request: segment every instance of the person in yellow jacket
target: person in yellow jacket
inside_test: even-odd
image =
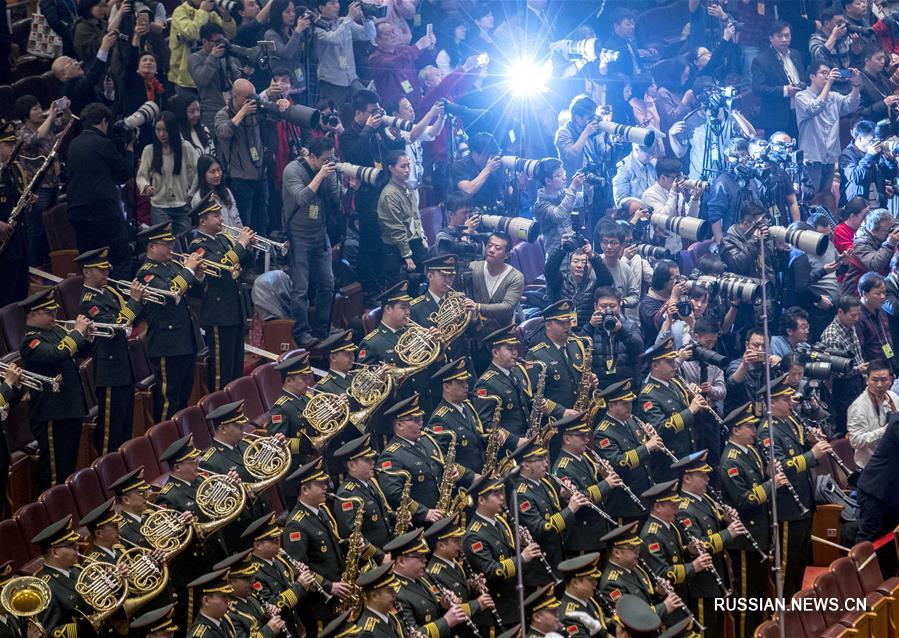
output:
[[[226,38],[231,39],[235,36],[237,29],[236,22],[226,10],[211,0],[186,0],[173,10],[171,21],[170,46],[171,52],[169,78],[179,88],[195,89],[195,83],[188,71],[188,59],[194,43],[199,43],[199,29],[210,20],[224,28]]]

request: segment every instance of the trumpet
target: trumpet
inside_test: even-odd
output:
[[[225,272],[229,273],[233,279],[237,279],[240,275],[240,269],[239,265],[228,265],[201,258],[201,263],[206,274],[214,278],[221,278]],[[184,267],[189,256],[184,253],[171,253],[172,260]]]
[[[181,302],[181,296],[175,293],[147,286],[143,293],[143,301],[150,303],[161,305],[165,305],[168,300],[172,300],[176,305]],[[126,294],[130,294],[131,282],[121,280],[109,279],[106,281],[115,287],[120,292]]]
[[[270,239],[256,235],[252,241],[250,247],[262,253],[269,253],[273,250],[280,252],[282,256],[287,254],[288,248],[288,242],[276,242]],[[223,228],[226,233],[236,240],[239,234],[241,229],[237,227],[223,224]]]
[[[126,331],[131,327],[124,324],[99,323],[93,322],[90,327],[87,336],[89,337],[108,338],[112,338],[116,336],[117,331]],[[67,332],[72,332],[75,328],[75,321],[71,320],[66,321],[62,320],[56,320],[55,323]]]
[[[20,383],[26,387],[36,391],[42,391],[44,385],[49,385],[53,393],[59,392],[62,378],[61,374],[51,377],[42,375],[22,369],[21,374]],[[9,363],[0,362],[0,373],[5,374],[9,367]]]

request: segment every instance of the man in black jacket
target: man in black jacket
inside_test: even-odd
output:
[[[88,63],[67,56],[62,56],[54,60],[51,69],[52,73],[63,85],[63,94],[71,100],[70,111],[78,116],[84,108],[91,103],[98,101],[98,96],[96,88],[103,79],[107,71],[112,48],[117,41],[117,33],[109,32],[103,36],[99,49],[95,58]],[[82,67],[86,63],[87,69]]]
[[[842,150],[839,159],[841,178],[841,191],[840,202],[841,206],[854,197],[861,196],[868,200],[872,207],[885,208],[889,199],[893,196],[893,187],[886,184],[886,180],[893,180],[896,175],[896,163],[891,153],[886,153],[879,139],[875,139],[875,122],[864,119],[857,122],[851,130],[853,141]]]
[[[795,138],[797,134],[796,118],[792,99],[803,87],[802,71],[805,66],[799,53],[790,48],[792,31],[789,25],[781,21],[774,21],[769,30],[769,41],[771,46],[758,54],[752,63],[752,90],[762,103],[757,124],[769,134],[779,130],[785,130],[790,136]]]
[[[878,539],[887,529],[892,529],[899,515],[899,492],[895,489],[896,481],[899,477],[895,460],[899,451],[899,413],[894,412],[887,423],[886,430],[877,447],[874,454],[865,466],[858,480],[859,523],[856,542]]]
[[[899,100],[899,96],[893,94],[893,87],[889,77],[884,71],[887,57],[881,47],[877,47],[866,51],[864,59],[864,66],[861,73],[860,105],[853,115],[857,118],[875,121],[890,117],[890,112]]]
[[[604,286],[614,286],[614,280],[600,257],[593,252],[589,243],[577,248],[577,241],[570,235],[565,235],[559,247],[549,253],[545,266],[545,275],[549,302],[553,303],[562,299],[569,299],[574,303],[577,317],[577,325],[586,325],[594,311],[594,293],[597,288]],[[567,268],[563,268],[563,261],[567,258],[568,264]]]
[[[644,345],[639,326],[635,321],[624,318],[621,312],[620,295],[617,290],[611,287],[604,286],[596,289],[594,294],[595,310],[589,321],[584,328],[583,334],[591,338],[593,346],[592,367],[601,388],[605,388],[618,381],[631,380],[634,387],[639,386],[640,374],[640,358]]]
[[[67,188],[68,218],[74,230],[79,250],[84,252],[109,246],[109,260],[112,266],[111,276],[116,279],[130,279],[132,273],[130,236],[120,203],[118,186],[133,176],[134,159],[132,146],[129,142],[122,151],[106,134],[110,124],[111,112],[105,105],[93,103],[86,106],[80,115],[84,130],[68,147],[68,162],[69,178]]]

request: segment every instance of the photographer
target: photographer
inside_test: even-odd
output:
[[[856,327],[863,359],[869,362],[878,359],[885,359],[893,366],[894,372],[897,366],[893,343],[893,337],[890,331],[888,317],[882,308],[885,298],[886,291],[884,279],[880,274],[869,272],[863,275],[859,281],[858,292],[861,304],[861,314]]]
[[[894,377],[890,364],[880,358],[870,362],[865,373],[865,387],[849,407],[846,422],[848,437],[854,451],[854,460],[859,469],[863,469],[870,460],[886,430],[889,415],[895,412],[899,406],[899,396],[890,390]]]
[[[808,314],[811,341],[815,341],[833,318],[835,313],[834,304],[840,295],[840,287],[835,273],[848,259],[848,255],[838,255],[832,241],[822,256],[807,253],[796,247],[791,247],[783,292],[783,306],[801,306]],[[830,234],[830,227],[825,215],[816,214],[809,217],[809,222],[795,222],[789,226],[790,230],[814,230],[823,234]]]
[[[316,341],[313,331],[320,337],[326,336],[329,328],[334,287],[331,248],[327,227],[339,216],[342,191],[334,160],[334,143],[330,138],[320,137],[309,141],[307,148],[309,152],[305,157],[293,160],[284,168],[282,193],[283,207],[283,226],[290,238],[291,278],[291,314],[295,322],[293,330],[295,340],[300,347],[307,348]],[[315,282],[315,318],[310,321],[308,292],[310,280]]]
[[[886,295],[883,307],[884,311],[889,315],[890,330],[893,335],[899,335],[899,252],[891,258],[889,274],[885,277]]]
[[[808,46],[811,61],[821,63],[833,68],[841,68],[845,69],[850,67],[850,48],[853,37],[847,36],[848,30],[846,21],[840,10],[835,7],[830,7],[823,10],[817,18],[822,27],[810,36]]]
[[[579,171],[572,177],[568,188],[565,187],[566,172],[560,160],[553,158],[547,158],[539,162],[535,174],[536,181],[540,186],[537,192],[537,200],[534,206],[534,219],[539,223],[544,242],[544,248],[547,254],[556,248],[560,243],[563,235],[574,232],[571,220],[571,212],[577,203],[578,193],[586,179],[586,175]]]
[[[415,122],[416,113],[408,98],[401,97],[393,102],[387,104],[387,111],[393,116],[414,124],[409,132],[395,127],[388,127],[386,131],[387,136],[393,140],[403,140],[405,144],[405,151],[411,161],[411,172],[407,182],[410,188],[415,192],[416,206],[420,205],[417,189],[423,183],[424,177],[423,152],[422,143],[433,141],[440,134],[445,122],[445,104],[441,102],[435,102],[419,121]]]
[[[579,327],[587,324],[594,309],[594,291],[600,287],[611,287],[614,283],[612,277],[601,260],[593,251],[590,243],[570,233],[563,236],[561,244],[549,254],[544,269],[549,302],[553,303],[562,299],[570,299],[575,305]],[[562,264],[567,259],[567,268]]]
[[[756,125],[768,133],[785,129],[792,137],[796,137],[796,127],[794,115],[794,98],[804,86],[802,75],[803,62],[799,52],[791,48],[792,29],[790,25],[781,21],[776,21],[770,24],[768,32],[769,47],[759,53],[752,63],[752,92],[759,98],[760,107]]]
[[[899,246],[899,228],[894,217],[888,210],[881,208],[869,212],[854,237],[853,252],[846,277],[842,283],[842,290],[844,294],[852,294],[861,277],[868,272],[874,272],[883,275],[887,274],[890,261]]]
[[[97,86],[101,83],[107,71],[110,52],[117,41],[117,34],[108,31],[103,37],[97,54],[89,63],[79,61],[67,56],[61,56],[55,59],[51,66],[51,73],[62,85],[62,94],[70,99],[70,110],[75,116],[80,116],[81,111],[87,104],[100,101]]]
[[[847,25],[847,30],[854,37],[850,45],[851,61],[852,66],[860,66],[863,60],[864,51],[882,47],[870,21],[869,0],[839,0],[843,7],[843,15]]]
[[[697,356],[696,344],[703,349],[710,351],[709,355],[716,354],[717,340],[721,330],[720,324],[713,318],[701,315],[696,317],[692,330],[693,351],[690,359],[682,362],[680,366],[680,373],[683,380],[689,384],[694,383],[700,387],[701,392],[721,415],[724,405],[724,401],[726,394],[726,385],[723,368],[709,361],[710,357],[704,352]],[[691,303],[695,302],[691,295]]]
[[[188,69],[188,61],[192,48],[199,43],[199,30],[205,23],[212,22],[222,27],[227,38],[233,37],[236,32],[236,24],[229,13],[221,6],[217,5],[211,0],[185,0],[173,10],[169,40],[171,53],[170,60],[169,80],[175,85],[178,93],[195,93],[195,85]]]
[[[665,318],[666,313],[670,304],[677,304],[684,293],[685,287],[677,281],[680,276],[679,266],[673,261],[667,259],[663,259],[658,261],[653,270],[651,286],[646,296],[641,299],[639,305],[640,324],[645,342],[654,343]]]
[[[379,93],[386,102],[403,95],[409,99],[413,107],[417,107],[421,96],[421,91],[418,81],[417,63],[436,42],[436,37],[432,34],[426,34],[413,45],[402,44],[400,31],[394,23],[387,21],[379,21],[376,25],[377,34],[374,40],[375,47],[369,56],[369,70]]]
[[[727,391],[725,399],[725,414],[749,401],[755,404],[760,401],[759,394],[764,387],[765,382],[764,335],[761,328],[753,327],[747,333],[745,348],[741,358],[730,362],[725,373]],[[780,357],[770,355],[767,364],[773,368],[780,364]]]
[[[314,32],[316,57],[319,62],[318,74],[319,78],[319,94],[322,99],[333,99],[338,105],[348,102],[356,91],[364,88],[357,75],[353,47],[353,41],[371,41],[377,35],[374,20],[364,17],[359,0],[355,0],[349,4],[346,17],[339,18],[340,6],[339,0],[317,0],[319,17],[314,24]]]
[[[693,330],[698,319],[703,317],[708,306],[709,298],[708,292],[704,288],[696,286],[691,288],[688,294],[680,298],[677,303],[669,303],[664,313],[664,319],[655,340],[655,344],[659,344],[669,338],[673,338],[673,345],[677,351],[694,343]]]
[[[597,103],[585,94],[574,96],[569,106],[570,120],[558,129],[555,134],[555,145],[567,173],[573,174],[582,169],[588,164],[602,163],[610,153],[611,149],[606,135],[599,130],[600,120],[597,116]]]
[[[225,105],[225,99],[230,93],[233,82],[241,76],[241,70],[236,58],[227,53],[227,43],[223,28],[214,22],[209,22],[200,27],[199,34],[202,47],[188,57],[188,70],[197,90],[201,108],[201,122],[208,128],[214,128],[216,115]]]
[[[261,183],[262,173],[262,141],[259,122],[256,115],[258,105],[255,99],[255,89],[247,79],[238,79],[233,83],[231,98],[226,106],[215,115],[215,131],[219,146],[219,153],[226,167],[229,180],[229,186],[234,194],[241,217],[245,225],[261,232],[265,230],[266,213],[263,209],[264,195],[264,188]]]
[[[482,257],[483,249],[480,243],[473,237],[476,233],[480,222],[479,214],[473,214],[467,196],[463,193],[456,191],[448,194],[443,203],[443,207],[446,219],[446,225],[437,232],[435,239],[435,245],[430,248],[431,257],[448,252],[456,255],[463,270],[472,259],[478,259]]]
[[[594,290],[594,311],[582,334],[591,337],[593,344],[593,372],[597,376],[600,389],[605,388],[615,382],[631,379],[633,387],[638,387],[640,379],[640,358],[644,348],[638,323],[622,317],[618,292],[614,288],[602,286]]]
[[[270,61],[271,68],[285,68],[291,71],[298,93],[307,91],[307,103],[314,103],[317,92],[317,83],[314,76],[316,66],[310,58],[312,52],[308,37],[311,20],[308,10],[303,9],[298,16],[293,0],[271,0],[272,6],[269,28],[265,33],[265,40],[273,41],[275,45]]]
[[[631,153],[618,163],[615,174],[612,181],[614,202],[616,206],[620,205],[625,198],[632,197],[639,197],[655,183],[657,175],[653,165],[654,153],[653,149],[637,144],[633,144]]]
[[[656,162],[655,168],[657,176],[656,182],[642,194],[641,200],[649,207],[653,208],[655,213],[672,216],[683,215],[698,217],[702,188],[689,188],[689,201],[686,197],[684,179],[681,173],[681,162],[673,158],[663,157]],[[664,246],[670,253],[675,254],[683,249],[683,240],[677,233],[668,230],[661,226],[655,225],[654,230],[654,236],[664,238]]]
[[[809,326],[808,315],[803,309],[796,307],[790,307],[783,311],[781,318],[781,327],[783,334],[771,337],[770,350],[771,354],[783,358],[789,353],[797,351],[800,345],[807,342],[809,334]]]
[[[381,239],[385,246],[385,265],[388,285],[392,285],[402,279],[408,279],[413,272],[421,272],[422,263],[426,258],[428,248],[417,206],[417,198],[413,189],[407,184],[411,170],[411,158],[402,150],[393,150],[388,155],[384,167],[390,174],[390,180],[381,191],[378,203],[378,221],[380,229]]]
[[[818,346],[830,351],[838,351],[850,355],[859,373],[864,373],[869,365],[863,358],[860,342],[856,330],[856,325],[861,315],[860,301],[854,296],[845,295],[836,302],[836,317],[822,333]],[[850,374],[837,379],[832,385],[833,412],[835,420],[835,430],[834,435],[838,436],[847,433],[847,410],[862,390],[863,386],[862,378],[857,374]]]
[[[893,195],[892,185],[886,184],[896,177],[896,163],[893,155],[883,148],[879,137],[875,139],[875,123],[869,120],[860,120],[851,130],[853,141],[840,153],[839,164],[842,178],[840,204],[844,206],[847,201],[856,196],[868,198],[871,206],[882,208],[886,208],[887,202]]]
[[[768,212],[755,203],[747,201],[743,203],[740,213],[740,222],[729,228],[720,246],[719,253],[729,272],[740,275],[759,278],[760,274],[759,263],[759,251],[760,243],[763,237],[766,254],[766,279],[773,280],[776,270],[776,258],[777,252],[774,240],[770,237],[765,219]]]
[[[895,119],[895,113],[892,109],[899,100],[899,96],[895,95],[895,86],[885,71],[887,58],[883,50],[879,48],[867,50],[864,59],[864,66],[861,73],[860,106],[856,113],[857,117],[876,122],[885,119]]]
[[[468,141],[470,154],[463,159],[453,162],[450,175],[450,180],[454,187],[469,196],[471,205],[489,210],[494,208],[503,202],[503,175],[499,152],[499,146],[491,133],[481,132],[472,136]]]
[[[105,247],[109,247],[109,260],[112,265],[111,278],[130,280],[132,273],[129,229],[122,215],[118,185],[134,177],[134,156],[131,142],[121,148],[107,136],[111,115],[108,107],[95,103],[87,106],[81,112],[82,133],[70,143],[67,154],[69,177],[66,190],[68,219],[74,231],[79,251],[84,252]]]

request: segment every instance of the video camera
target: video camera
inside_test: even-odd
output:
[[[721,108],[725,108],[730,109],[738,93],[736,87],[732,86],[715,84],[708,87],[708,89],[699,93],[697,97],[703,107],[707,110],[717,110]]]
[[[361,2],[360,4],[364,18],[370,20],[376,20],[385,18],[387,14],[387,8],[386,4],[382,5],[374,4],[366,2]]]

